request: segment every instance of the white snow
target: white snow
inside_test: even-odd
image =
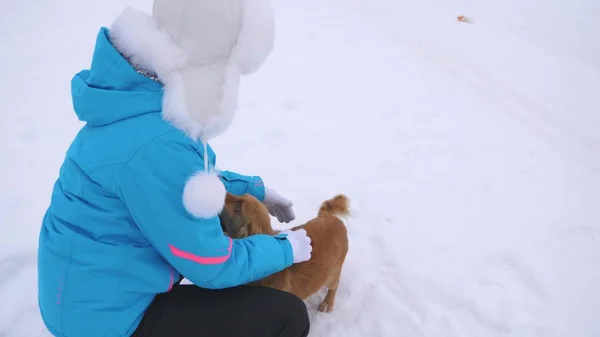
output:
[[[315,313],[323,292],[308,301],[312,322],[311,336],[373,336],[482,337],[495,336],[586,337],[599,336],[600,287],[600,79],[600,3],[594,0],[413,1],[393,0],[274,0],[277,18],[276,49],[263,69],[243,82],[238,117],[230,131],[213,143],[222,168],[263,176],[266,183],[294,201],[298,222],[313,218],[321,201],[343,191],[353,200],[353,215],[349,218],[350,248],[333,314]],[[88,67],[98,27],[109,24],[127,3],[148,11],[152,1],[53,1],[8,1],[0,3],[0,60],[2,64],[0,142],[0,336],[46,336],[37,308],[36,245],[41,220],[67,146],[81,125],[76,119],[70,103],[70,78],[79,70]],[[459,14],[472,18],[472,24],[456,22]]]

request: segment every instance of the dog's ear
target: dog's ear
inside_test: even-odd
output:
[[[251,227],[250,231],[254,234],[264,234],[271,233],[273,230],[271,224],[271,219],[268,210],[265,205],[256,198],[252,197],[242,206],[247,209],[245,210],[253,215],[251,224],[249,224]]]
[[[235,202],[239,197],[232,194],[228,192],[226,193],[225,204],[230,204]]]
[[[226,216],[225,212],[228,212],[224,209],[218,214],[219,218],[221,227],[223,232],[227,234],[226,223],[227,220],[226,219],[227,216]]]
[[[228,211],[224,209],[219,215],[222,231],[228,236],[234,238],[238,238],[240,230],[243,225],[242,219],[238,216],[232,215]]]
[[[241,205],[242,200],[241,198],[230,193],[226,193],[225,206],[219,214],[220,221],[222,230],[227,236],[234,237],[238,233],[242,224],[239,213]]]
[[[241,227],[241,224],[237,223],[237,221],[229,221],[225,223],[225,231],[228,235],[232,237],[236,237]]]

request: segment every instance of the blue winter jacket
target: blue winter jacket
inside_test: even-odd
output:
[[[52,193],[50,205],[44,217],[39,238],[38,270],[39,304],[44,323],[55,336],[74,337],[107,337],[130,336],[138,325],[144,313],[156,294],[170,291],[174,283],[183,275],[196,285],[205,288],[226,288],[257,280],[292,265],[293,255],[289,242],[282,236],[255,235],[249,238],[232,240],[222,233],[219,218],[198,219],[187,212],[181,200],[185,183],[195,172],[204,169],[204,156],[208,155],[211,168],[216,162],[211,148],[205,155],[202,144],[193,141],[161,117],[162,85],[138,73],[109,42],[107,29],[103,27],[98,34],[91,69],[79,72],[72,80],[72,98],[77,117],[86,123],[79,132],[68,150]],[[221,178],[229,192],[238,195],[249,193],[261,200],[265,197],[261,178],[222,171]]]

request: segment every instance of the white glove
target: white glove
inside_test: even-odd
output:
[[[277,217],[278,221],[282,223],[288,223],[296,218],[292,208],[293,204],[291,201],[285,198],[275,191],[266,187],[265,192],[265,197],[263,203],[268,208],[269,212],[272,216]]]
[[[305,229],[300,229],[295,231],[289,230],[283,231],[279,234],[287,234],[286,238],[291,245],[293,253],[293,263],[298,263],[310,260],[311,256],[312,249],[311,240],[307,235]]]

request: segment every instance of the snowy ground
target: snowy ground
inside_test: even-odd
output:
[[[315,314],[322,293],[309,301],[313,326],[311,336],[371,336],[486,337],[490,336],[589,337],[600,335],[600,267],[600,74],[600,4],[594,0],[506,0],[500,1],[444,0],[275,0],[278,22],[277,45],[267,65],[255,76],[244,80],[239,116],[229,133],[214,143],[222,167],[249,174],[262,174],[266,183],[295,200],[298,221],[313,217],[320,202],[341,191],[352,197],[354,214],[349,220],[350,250],[333,314]],[[0,2],[0,64],[2,68],[0,111],[0,299],[0,336],[46,336],[37,310],[36,249],[38,230],[66,147],[80,125],[71,109],[69,82],[74,73],[88,66],[98,27],[109,24],[125,3],[148,10],[152,1],[24,1]],[[472,18],[472,24],[456,23],[457,14]]]

